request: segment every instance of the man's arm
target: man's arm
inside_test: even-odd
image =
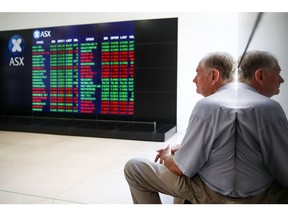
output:
[[[179,168],[176,164],[174,160],[174,156],[171,153],[171,149],[169,144],[166,148],[162,149],[160,149],[157,151],[158,153],[156,156],[154,161],[157,162],[159,158],[160,160],[160,164],[164,164],[170,171],[177,175],[183,175],[182,171]],[[179,149],[178,147],[177,150]]]
[[[172,172],[175,174],[181,176],[179,175],[183,175],[182,171],[179,168],[175,163],[174,158],[174,156],[172,155],[168,156],[167,156],[162,160],[164,161],[164,165]]]

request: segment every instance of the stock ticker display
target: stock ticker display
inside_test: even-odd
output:
[[[34,38],[32,44],[32,107],[33,111],[46,112],[65,112],[88,113],[122,115],[134,115],[134,63],[135,59],[134,50],[134,46],[135,36],[130,23],[123,23],[121,27],[117,27],[122,31],[108,32],[102,32],[101,28],[97,33],[97,26],[94,25],[82,27],[82,26],[72,28],[74,33],[67,33],[62,36],[59,32],[63,29],[54,28],[50,30],[35,30],[33,34]]]

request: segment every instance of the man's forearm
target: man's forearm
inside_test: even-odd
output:
[[[174,159],[172,155],[165,157],[164,160],[164,165],[172,172],[177,175],[183,175],[182,171],[179,168],[175,163]]]

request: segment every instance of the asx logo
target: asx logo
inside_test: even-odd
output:
[[[25,46],[25,43],[23,38],[19,35],[15,35],[11,37],[9,41],[8,47],[11,53],[14,54],[20,53],[24,50]]]
[[[11,57],[9,64],[9,66],[24,66],[24,57],[13,57],[15,58]]]
[[[11,57],[9,62],[9,66],[24,66],[24,57],[20,57],[19,55],[21,55],[25,48],[25,42],[23,38],[19,35],[15,35],[11,37],[9,41],[8,46],[10,53],[14,56],[12,57]]]
[[[47,37],[51,37],[51,31],[43,31],[35,30],[33,33],[33,37],[36,39],[42,38],[42,37],[46,38]]]

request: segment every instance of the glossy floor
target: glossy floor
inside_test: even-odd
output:
[[[182,134],[176,134],[165,142],[152,142],[128,140],[96,138],[29,133],[0,131],[0,204],[62,204],[66,203],[71,204],[79,203],[90,204],[128,204],[132,202],[128,186],[124,177],[123,168],[127,160],[133,157],[145,157],[153,160],[158,148],[166,146],[168,143],[172,145],[179,143],[182,138]],[[172,198],[168,196],[161,194],[162,201],[167,204],[172,203]]]

